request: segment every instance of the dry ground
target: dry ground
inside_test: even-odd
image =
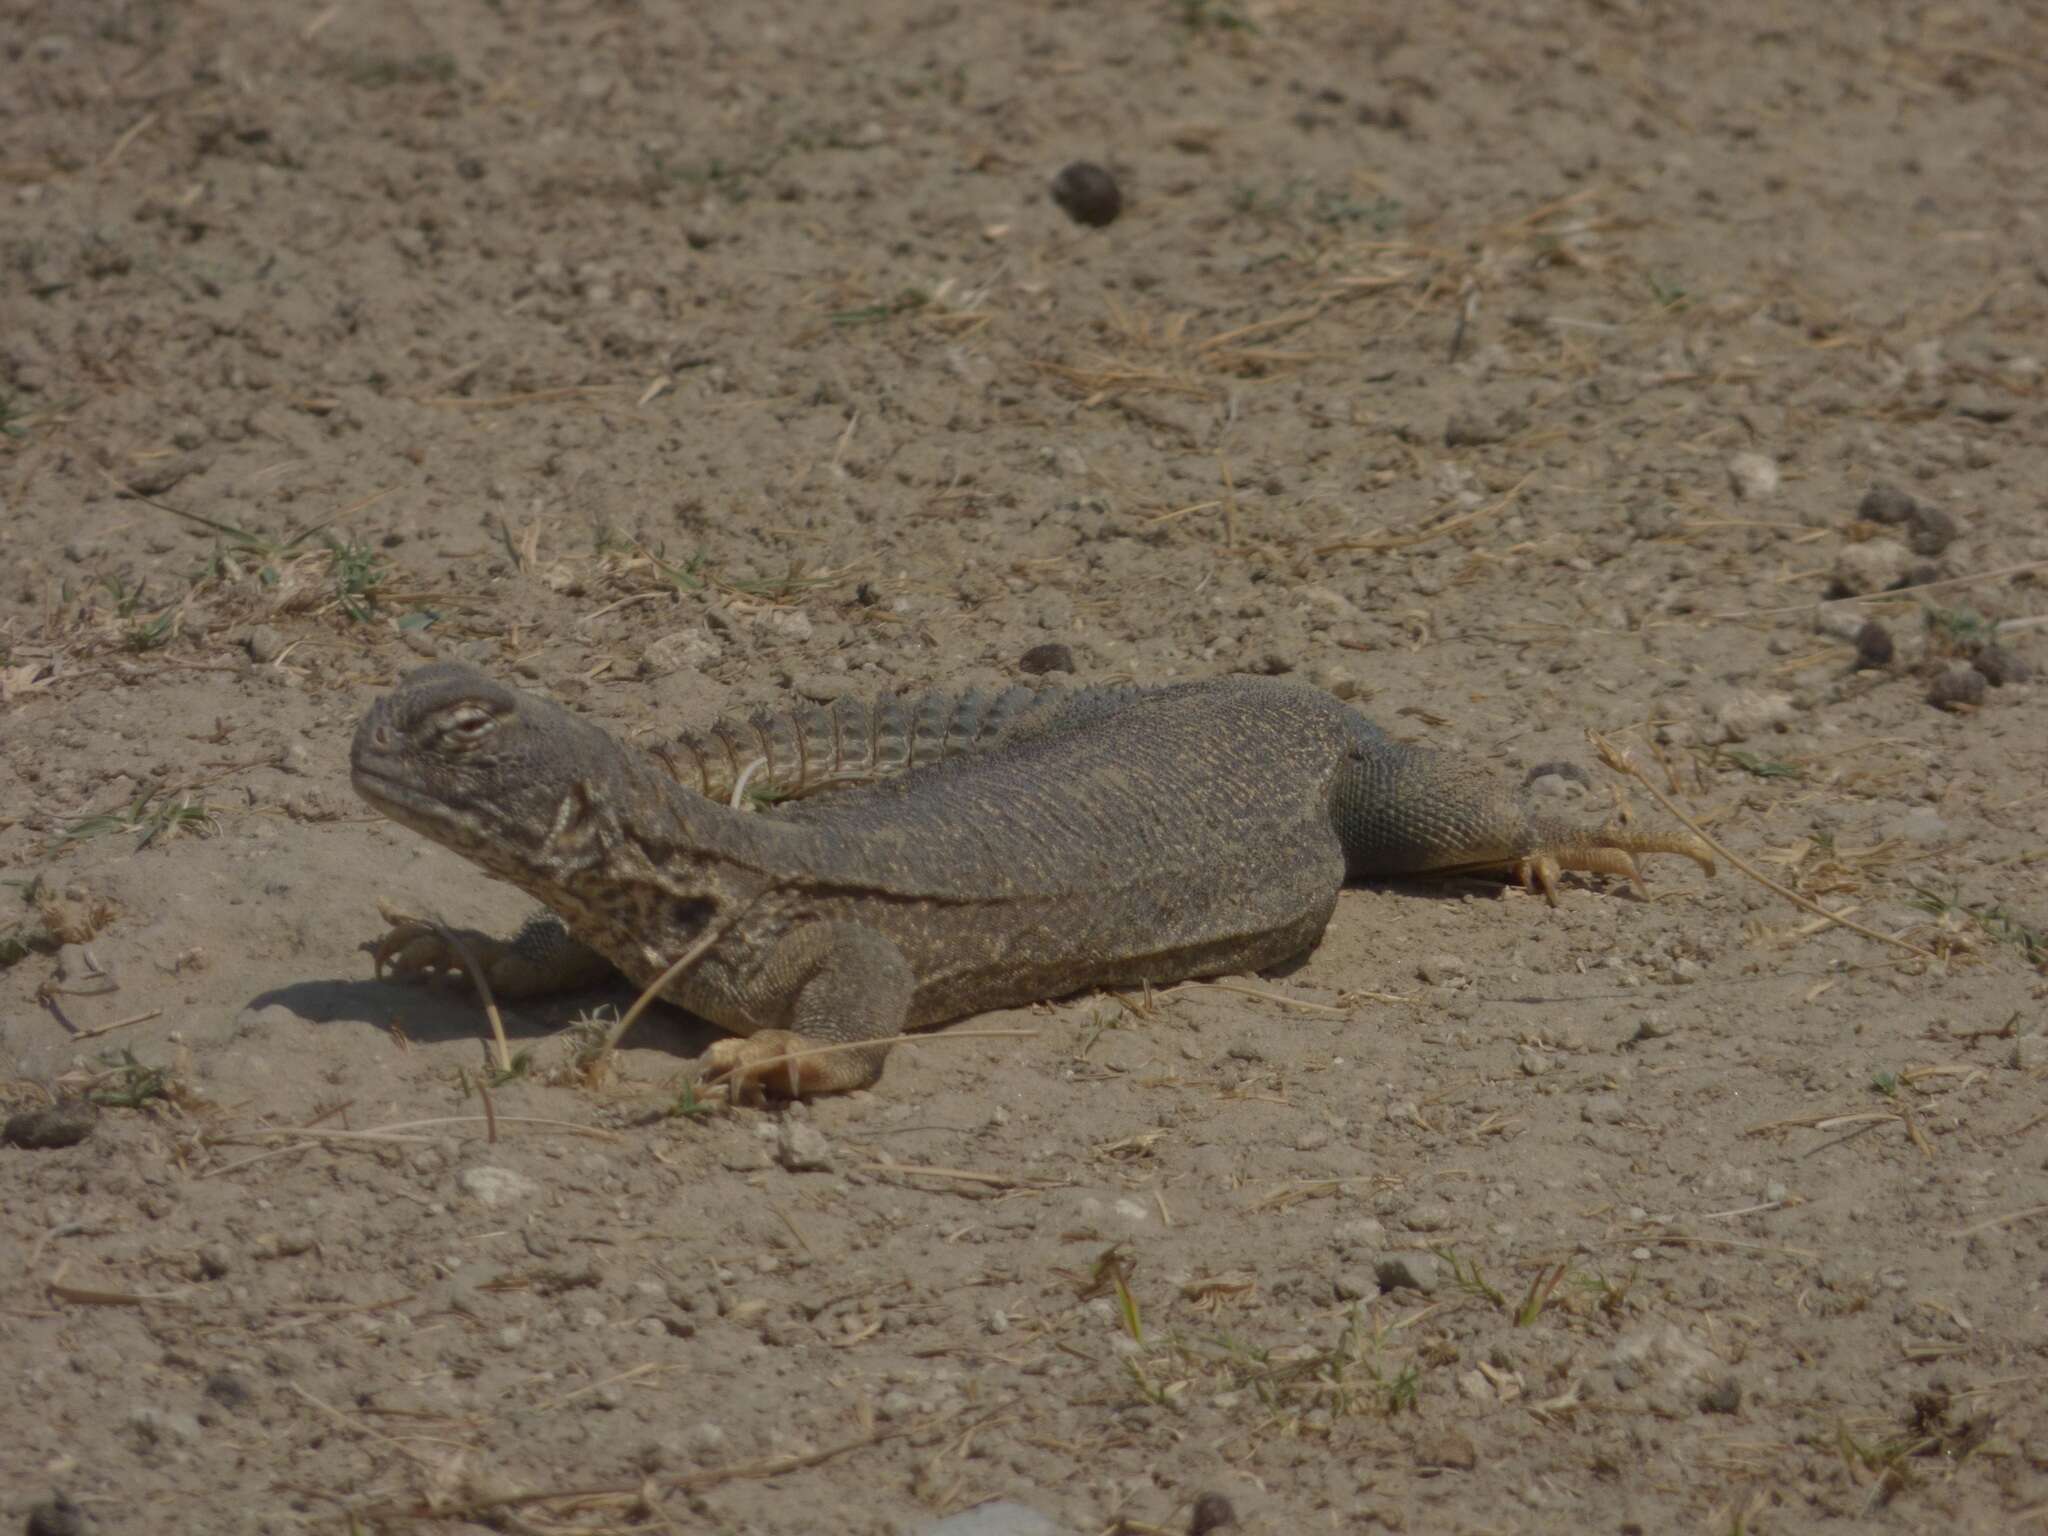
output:
[[[93,1531],[914,1531],[989,1497],[1033,1505],[1071,1532],[1185,1530],[1199,1493],[1225,1493],[1246,1531],[1995,1532],[2048,1529],[2048,1047],[2042,1042],[2048,722],[2039,686],[1967,683],[2043,653],[2048,29],[2028,4],[1520,3],[1369,7],[1283,0],[745,5],[50,0],[0,12],[0,1088],[11,1111],[92,1089],[107,1106],[78,1146],[0,1150],[0,1498],[14,1530],[61,1492]],[[878,1090],[786,1114],[698,1112],[675,1085],[709,1032],[672,1013],[639,1028],[609,1090],[547,1082],[575,1004],[513,1013],[536,1071],[492,1088],[472,1000],[370,978],[378,897],[497,925],[520,901],[364,810],[344,776],[352,721],[420,653],[460,653],[641,738],[775,698],[1005,679],[1040,644],[1067,645],[1083,679],[1286,671],[1350,693],[1395,732],[1530,766],[1593,758],[1592,727],[1757,871],[1876,934],[1851,932],[1749,879],[1661,861],[1650,901],[1579,883],[1558,910],[1488,885],[1349,892],[1321,948],[1292,973],[1002,1014],[898,1053]],[[1107,229],[1070,223],[1045,188],[1077,156],[1111,165],[1128,205]]]

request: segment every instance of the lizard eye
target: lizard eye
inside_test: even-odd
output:
[[[490,711],[474,706],[462,706],[452,711],[436,731],[436,746],[446,751],[466,752],[474,748],[497,727],[497,719]]]

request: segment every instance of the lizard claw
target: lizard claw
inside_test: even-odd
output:
[[[468,975],[469,966],[462,949],[465,945],[489,980],[506,947],[503,943],[478,932],[449,930],[445,925],[399,911],[381,900],[378,909],[389,926],[384,934],[363,946],[372,956],[376,976],[381,979],[388,969],[394,980],[420,981]]]
[[[1691,859],[1711,878],[1718,869],[1711,847],[1691,833],[1661,833],[1639,830],[1623,814],[1598,827],[1582,827],[1559,822],[1546,822],[1532,850],[1516,858],[1510,867],[1514,878],[1528,890],[1541,892],[1550,906],[1558,905],[1558,880],[1566,870],[1625,878],[1639,897],[1649,898],[1636,855],[1671,852]]]
[[[768,1095],[792,1099],[805,1097],[806,1068],[816,1062],[790,1058],[811,1044],[801,1036],[785,1030],[769,1030],[747,1037],[734,1037],[717,1040],[705,1051],[700,1082],[724,1088],[731,1103],[760,1104]]]
[[[886,1045],[858,1049],[830,1048],[831,1042],[792,1031],[776,1029],[715,1041],[705,1053],[699,1082],[724,1087],[731,1102],[756,1104],[767,1098],[796,1099],[866,1088],[878,1078]]]

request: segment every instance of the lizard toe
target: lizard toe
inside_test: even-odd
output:
[[[371,953],[376,974],[380,979],[388,973],[394,979],[406,981],[428,980],[439,974],[461,970],[461,960],[438,934],[423,925],[396,925],[365,946]]]
[[[715,1041],[705,1052],[700,1081],[713,1086],[723,1086],[732,1102],[758,1104],[766,1097],[803,1098],[805,1063],[797,1054],[809,1044],[801,1036],[786,1030],[769,1030],[746,1037],[733,1037]]]
[[[750,1036],[718,1040],[705,1053],[700,1081],[713,1086],[723,1085],[734,1102],[759,1103],[765,1098],[798,1099],[868,1087],[880,1073],[880,1051],[834,1049],[829,1042],[788,1030],[765,1030]]]
[[[371,954],[376,975],[381,979],[388,971],[394,980],[425,981],[466,975],[469,967],[464,951],[465,945],[489,978],[507,946],[483,934],[471,931],[455,932],[433,921],[405,914],[380,901],[380,910],[388,926],[384,934],[362,946]]]

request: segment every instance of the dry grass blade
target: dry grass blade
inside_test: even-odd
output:
[[[503,409],[519,406],[593,397],[620,391],[630,387],[625,385],[570,386],[490,397],[434,397],[422,399],[416,403],[427,407],[469,411]]]
[[[631,1007],[606,1034],[590,1057],[587,1069],[593,1081],[597,1081],[620,1039],[667,988],[686,974],[737,924],[752,911],[762,898],[758,897],[737,909],[723,922],[708,926],[703,934],[642,991]]]
[[[698,1492],[734,1480],[771,1478],[812,1467],[909,1433],[926,1431],[928,1424],[888,1426],[818,1450],[762,1459],[630,1485],[597,1485],[489,1495],[444,1503],[386,1503],[362,1509],[359,1513],[369,1520],[408,1519],[474,1519],[488,1514],[561,1501],[643,1497],[649,1487],[684,1493]]]
[[[1318,557],[1349,551],[1389,551],[1409,548],[1429,542],[1503,512],[1515,502],[1533,478],[1533,474],[1525,476],[1496,501],[1453,518],[1422,528],[1396,533],[1380,533],[1357,539],[1343,540],[1316,547],[1313,552]]]
[[[1933,590],[1950,588],[2048,570],[2048,561],[2033,561],[1960,576],[1889,589],[1879,592],[1832,599],[1823,599],[1781,606],[1719,612],[1711,616],[1720,621],[1743,621],[1755,618],[1805,612],[1844,605],[1886,602]]]
[[[1940,956],[1901,939],[1854,922],[1766,876],[1751,863],[1728,849],[1674,803],[1627,754],[1598,732],[1588,730],[1587,738],[1609,767],[1636,780],[1666,812],[1700,839],[1712,852],[1767,889],[1823,919],[1881,943],[1896,947],[1924,960],[1939,962]]]
[[[193,1299],[184,1292],[158,1293],[137,1293],[112,1291],[66,1284],[62,1278],[69,1265],[63,1263],[45,1282],[45,1292],[54,1301],[68,1302],[75,1305],[104,1306],[191,1305]]]
[[[164,1011],[160,1008],[154,1008],[142,1013],[110,1023],[81,1031],[71,1037],[74,1043],[99,1037],[109,1033],[160,1017]]]
[[[1213,980],[1204,984],[1214,989],[1253,998],[1284,1008],[1336,1017],[1347,1017],[1353,1010],[1343,1007],[1293,998],[1240,983]]]
[[[2007,1228],[2042,1216],[2048,1216],[2048,1203],[1997,1216],[1958,1231],[1954,1235],[1959,1238],[1966,1238],[1990,1230]]]
[[[1001,1189],[1030,1189],[1039,1190],[1063,1187],[1066,1181],[1031,1179],[1014,1175],[989,1173],[977,1170],[907,1164],[891,1161],[877,1161],[861,1165],[863,1170],[891,1175],[925,1177],[979,1184]]]
[[[908,1033],[807,1047],[801,1050],[788,1052],[756,1062],[748,1061],[745,1065],[746,1074],[751,1077],[807,1060],[849,1052],[862,1052],[878,1048],[956,1041],[996,1039],[1034,1039],[1039,1031],[1015,1029],[946,1029],[930,1032]]]
[[[466,940],[451,927],[434,916],[420,917],[402,912],[380,899],[378,905],[381,917],[393,927],[413,925],[430,929],[460,958],[465,972],[477,990],[491,1029],[496,1070],[502,1075],[509,1075],[513,1069],[513,1061],[501,1015],[478,957]]]

